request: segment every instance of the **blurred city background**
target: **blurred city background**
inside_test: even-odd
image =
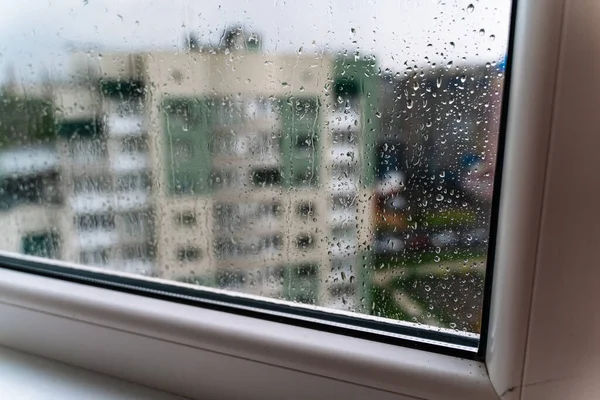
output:
[[[217,39],[210,40],[192,28],[180,29],[178,48],[134,50],[70,44],[60,60],[61,67],[30,68],[34,76],[24,78],[20,61],[5,61],[0,98],[0,249],[102,268],[376,316],[478,333],[482,306],[500,106],[505,65],[503,52],[455,59],[446,56],[394,63],[392,58],[350,48],[309,50],[306,46],[274,48],[260,27],[232,23],[221,28]],[[502,41],[482,28],[472,33],[483,42]],[[479,6],[467,2],[456,9],[467,17]],[[443,49],[456,47],[455,41],[447,40]],[[352,27],[344,35],[357,35]]]

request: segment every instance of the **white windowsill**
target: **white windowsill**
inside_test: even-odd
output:
[[[181,397],[154,390],[79,368],[71,367],[61,363],[0,347],[0,390],[4,399],[51,400],[83,399],[92,400],[132,400],[137,399],[160,400],[171,400],[182,399]]]
[[[13,323],[0,325],[0,344],[6,345],[102,373],[188,397],[237,398],[243,385],[254,386],[252,398],[257,395],[256,385],[263,384],[261,398],[290,398],[289,383],[294,382],[294,398],[321,398],[323,392],[338,395],[345,392],[352,398],[401,398],[391,394],[409,396],[404,398],[454,398],[497,399],[483,364],[468,360],[273,322],[159,300],[6,270],[0,270],[0,315]],[[223,385],[223,379],[230,379],[241,387]],[[173,379],[172,371],[180,371],[177,379]],[[44,332],[44,341],[39,340],[39,332]],[[435,388],[427,382],[436,382]]]

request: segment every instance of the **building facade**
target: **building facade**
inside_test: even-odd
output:
[[[73,55],[74,80],[67,85],[56,85],[52,92],[56,131],[55,150],[47,150],[54,161],[50,173],[56,175],[61,200],[52,210],[44,200],[34,206],[39,212],[52,214],[61,223],[49,222],[47,227],[25,227],[22,215],[32,215],[22,206],[12,207],[0,217],[13,218],[21,238],[1,248],[40,255],[45,252],[25,249],[28,235],[47,235],[36,240],[57,245],[51,256],[73,262],[324,306],[368,312],[369,290],[367,267],[371,261],[373,194],[375,144],[378,133],[378,78],[374,59],[326,54],[269,54],[235,39],[224,49],[131,54]],[[50,172],[33,168],[38,176]]]

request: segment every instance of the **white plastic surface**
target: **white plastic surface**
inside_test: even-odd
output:
[[[546,189],[539,246],[523,386],[523,400],[600,399],[600,240],[600,173],[598,152],[600,144],[600,2],[596,0],[569,0],[565,9],[560,62],[558,75]]]
[[[516,24],[506,144],[494,275],[486,363],[494,388],[506,399],[519,399],[528,330],[529,315],[539,234],[549,141],[552,122],[552,110],[556,85],[555,80],[559,56],[563,0],[519,0],[517,4]]]
[[[303,328],[158,300],[0,269],[0,316],[12,324],[0,324],[0,343],[6,345],[166,391],[193,398],[296,399],[316,398],[373,399],[471,399],[484,400],[497,398],[491,386],[483,364],[462,359]]]
[[[155,400],[182,400],[183,398],[98,374],[78,368],[70,367],[64,364],[0,347],[0,398],[14,400],[78,400],[82,399],[91,400],[132,400],[136,399]]]

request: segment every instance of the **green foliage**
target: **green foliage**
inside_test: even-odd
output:
[[[391,292],[383,287],[377,286],[373,286],[371,295],[372,299],[372,305],[371,314],[378,317],[388,318],[396,320],[408,320],[408,316],[396,303]]]
[[[443,228],[460,227],[471,226],[477,222],[476,212],[473,210],[450,209],[437,212],[428,213],[423,216],[422,221],[429,228]]]

